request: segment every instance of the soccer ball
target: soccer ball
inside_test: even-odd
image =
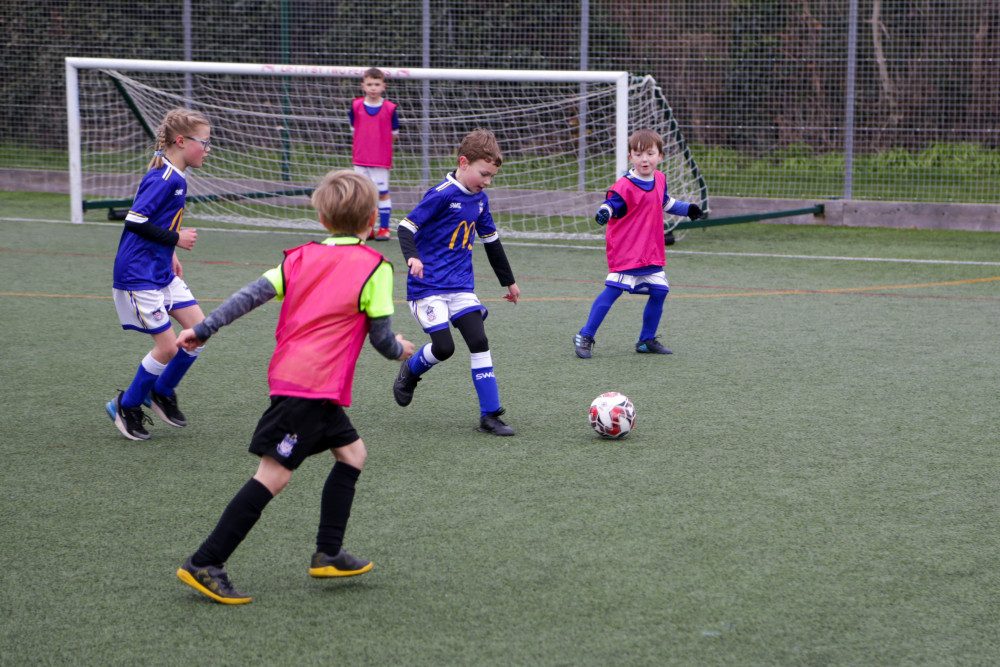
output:
[[[634,405],[627,396],[617,392],[607,392],[595,398],[590,407],[589,418],[591,426],[600,436],[611,439],[617,439],[625,436],[634,428],[636,416]]]

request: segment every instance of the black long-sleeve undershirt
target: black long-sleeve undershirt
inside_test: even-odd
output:
[[[501,286],[507,287],[515,283],[516,281],[503,247],[499,239],[483,244],[488,259],[499,281]]]
[[[147,240],[163,245],[172,246],[176,246],[179,240],[179,233],[148,223],[142,223],[126,220],[124,224],[125,229]]]

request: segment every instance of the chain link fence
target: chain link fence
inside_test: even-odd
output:
[[[996,203],[1000,190],[1000,4],[993,0],[651,0],[512,0],[506,4],[476,0],[361,0],[342,4],[316,0],[225,1],[217,0],[139,0],[84,3],[66,0],[12,1],[0,5],[0,36],[5,48],[0,73],[0,169],[66,170],[64,59],[68,56],[399,67],[625,70],[653,76],[663,89],[713,197],[838,198],[877,201]],[[404,133],[408,110],[400,109]]]

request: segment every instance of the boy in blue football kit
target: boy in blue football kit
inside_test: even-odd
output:
[[[142,410],[142,404],[149,405],[155,414],[172,426],[183,427],[187,422],[177,403],[175,388],[197,358],[201,348],[190,351],[178,350],[170,316],[187,329],[204,320],[203,312],[182,277],[182,269],[174,248],[192,249],[197,237],[196,229],[181,229],[187,187],[185,169],[201,167],[210,149],[210,124],[203,114],[184,109],[176,109],[167,113],[158,130],[155,153],[127,215],[114,264],[113,295],[122,328],[151,334],[155,347],[142,361],[128,389],[106,404],[106,412],[123,435],[132,440],[145,440],[151,436],[143,425],[152,421]]]
[[[444,181],[427,191],[420,203],[398,226],[397,235],[408,266],[407,299],[412,313],[431,340],[402,365],[393,387],[394,398],[401,407],[409,404],[420,377],[438,363],[451,357],[456,349],[449,326],[454,325],[462,335],[471,353],[471,371],[480,406],[479,431],[501,436],[513,436],[515,431],[499,418],[503,414],[490,349],[483,322],[487,313],[474,292],[472,249],[477,233],[483,242],[487,257],[501,285],[509,289],[503,298],[516,305],[520,293],[494,224],[485,192],[502,163],[502,156],[493,132],[477,128],[464,138],[459,148],[459,165]]]

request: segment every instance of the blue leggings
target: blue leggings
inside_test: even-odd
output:
[[[604,290],[594,301],[587,322],[580,331],[581,335],[593,338],[611,307],[624,290],[616,287],[606,286]],[[651,290],[643,314],[642,327],[638,341],[644,341],[654,338],[662,315],[665,299],[668,293],[666,290]]]

